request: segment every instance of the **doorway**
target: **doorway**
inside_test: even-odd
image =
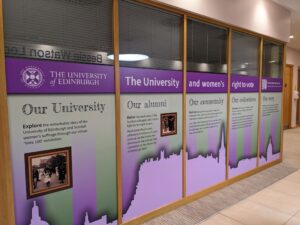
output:
[[[292,97],[292,89],[293,69],[293,65],[286,64],[283,82],[283,128],[286,129],[291,128],[291,115]]]

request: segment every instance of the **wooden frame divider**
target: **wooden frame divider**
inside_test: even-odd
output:
[[[282,89],[282,103],[281,108],[282,106],[281,113],[281,143],[280,160],[282,163],[283,159],[283,138],[284,124],[283,126],[284,122],[284,115],[283,117],[284,106],[283,101],[284,103],[284,95],[283,93],[284,89],[283,84]],[[286,44],[284,44],[283,55],[283,61],[282,76],[283,74],[282,79],[284,80],[285,73],[286,61],[287,48]]]
[[[0,157],[1,161],[0,166],[0,224],[11,225],[15,225],[14,206],[13,184],[12,177],[12,173],[9,137],[8,111],[7,98],[6,84],[5,61],[4,39],[3,20],[3,9],[2,0],[0,0]]]
[[[229,178],[229,155],[230,145],[229,141],[230,125],[230,105],[231,107],[230,100],[230,96],[231,78],[231,58],[232,40],[232,29],[230,28],[228,29],[227,42],[227,80],[228,84],[227,95],[227,105],[226,132],[226,172],[225,170],[226,176],[226,180],[230,179]]]
[[[184,15],[183,20],[183,68],[183,85],[182,104],[182,140],[182,168],[183,166],[182,173],[182,178],[183,182],[182,185],[182,189],[183,193],[182,194],[183,198],[186,197],[186,107],[186,94],[187,86],[186,88],[187,66],[187,17],[188,16]]]
[[[281,128],[281,154],[280,159],[259,167],[258,163],[259,157],[259,131],[261,91],[261,82],[260,80],[259,100],[258,145],[257,168],[230,179],[228,177],[229,151],[230,143],[229,145],[230,108],[230,90],[231,58],[231,48],[232,30],[255,36],[260,38],[260,55],[259,57],[260,63],[259,75],[261,80],[262,74],[262,62],[263,40],[266,39],[284,45],[283,60],[283,68],[285,68],[286,58],[286,43],[264,35],[242,28],[227,24],[221,21],[216,20],[171,6],[153,1],[141,0],[135,0],[136,2],[174,13],[183,17],[183,27],[182,31],[183,37],[183,96],[182,101],[183,127],[182,140],[183,138],[182,161],[183,166],[182,173],[183,181],[182,186],[183,190],[182,199],[157,209],[125,223],[122,220],[122,182],[121,159],[121,132],[120,79],[119,50],[119,0],[113,0],[113,45],[114,55],[115,91],[116,139],[117,184],[118,220],[118,224],[140,224],[152,218],[160,215],[195,200],[208,194],[275,165],[282,161],[283,153],[283,125]],[[186,101],[186,83],[187,61],[187,17],[222,27],[228,30],[227,43],[227,69],[228,81],[227,106],[226,139],[226,180],[222,182],[190,196],[186,196]],[[1,145],[0,157],[2,161],[0,164],[0,193],[6,193],[0,196],[0,224],[15,225],[11,161],[10,156],[8,125],[8,114],[6,85],[5,66],[4,44],[3,29],[2,0],[0,0],[0,125],[0,147]],[[283,112],[281,119],[283,123]],[[282,105],[282,113],[283,111],[283,103]]]
[[[257,167],[259,167],[260,151],[260,128],[261,122],[260,124],[261,118],[261,101],[262,91],[261,91],[263,67],[263,38],[260,38],[259,49],[259,87],[258,104],[258,119],[257,136]]]
[[[120,94],[120,75],[119,52],[119,4],[118,0],[113,0],[113,14],[112,12],[113,18],[113,42],[114,64],[115,86],[115,108],[116,130],[116,163],[117,169],[116,167],[117,175],[117,204],[118,220],[118,224],[122,224],[122,175],[121,143],[121,117]]]

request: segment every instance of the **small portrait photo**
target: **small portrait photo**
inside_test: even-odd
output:
[[[166,136],[173,135],[177,134],[177,113],[163,113],[165,114],[161,114],[161,136]]]
[[[72,187],[72,182],[71,147],[66,147],[64,148],[41,151],[37,152],[27,153],[25,155],[26,183],[27,185],[27,198],[31,198],[42,195],[70,188]]]

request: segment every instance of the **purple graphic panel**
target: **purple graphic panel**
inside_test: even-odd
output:
[[[258,76],[240,75],[232,74],[231,77],[231,85],[230,89],[232,93],[239,93],[248,92],[246,93],[253,92],[258,92],[259,90],[259,78]]]
[[[7,90],[9,94],[34,93],[38,94],[41,93],[114,93],[114,71],[112,66],[98,65],[84,64],[60,62],[41,60],[6,58]]]
[[[172,143],[170,139],[171,136],[160,138],[160,133],[156,133],[155,136],[157,141],[154,145],[148,146],[148,154],[143,153],[143,151],[129,151],[128,143],[130,140],[125,132],[122,136],[122,176],[123,180],[122,185],[122,196],[123,218],[126,221],[134,218],[170,203],[180,199],[182,194],[182,156],[181,151],[171,149]],[[159,127],[159,121],[155,121],[154,127]],[[180,144],[180,134],[176,134],[177,139]],[[124,126],[121,131],[125,131]],[[135,114],[127,114],[128,115],[132,116]]]
[[[172,71],[151,69],[129,68],[122,67],[124,68],[120,68],[121,82],[121,93],[182,93],[182,79],[183,75],[182,71]]]
[[[215,146],[207,149],[211,149],[214,151],[210,151],[205,155],[200,155],[197,157],[189,159],[189,154],[190,150],[196,150],[200,148],[197,145],[197,135],[187,135],[187,153],[186,174],[186,187],[188,195],[198,192],[225,180],[226,176],[226,149],[224,139],[224,134],[222,130],[221,146],[217,146],[218,144],[217,140],[218,140],[217,129],[211,129],[208,131],[209,135],[207,137],[217,141],[208,143]],[[213,133],[210,131],[216,131]]]
[[[169,156],[165,156],[162,150],[159,157],[155,158],[149,159],[140,165],[138,175],[139,179],[136,187],[133,187],[135,192],[134,197],[130,204],[130,206],[126,213],[123,215],[123,219],[126,221],[154,210],[155,209],[179,200],[182,194],[180,184],[182,184],[182,155],[173,154]],[[127,197],[128,190],[126,186],[124,186],[129,184],[126,182],[128,184],[123,185],[123,187],[125,198]],[[128,174],[123,170],[123,177],[129,178]]]
[[[283,84],[283,82],[281,78],[277,78],[263,77],[262,80],[262,92],[282,92]]]
[[[226,74],[215,74],[209,73],[191,72],[187,72],[187,93],[227,93],[227,86],[228,82]]]

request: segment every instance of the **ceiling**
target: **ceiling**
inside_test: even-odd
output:
[[[289,40],[288,46],[292,48],[300,50],[300,0],[271,0],[276,3],[291,11],[291,35],[295,36],[294,37],[294,38]]]

